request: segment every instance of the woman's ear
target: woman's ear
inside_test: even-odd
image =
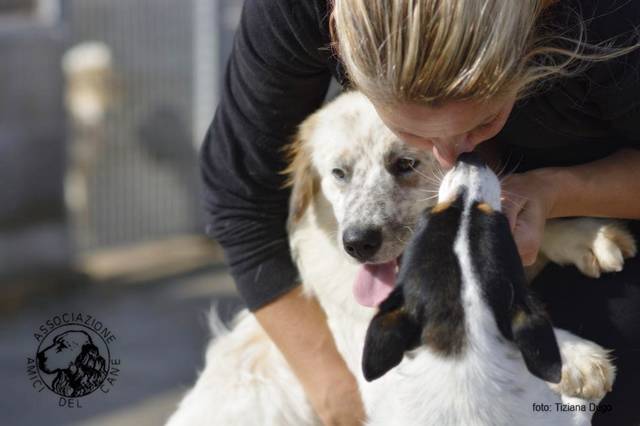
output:
[[[315,170],[313,167],[310,144],[310,139],[317,122],[315,114],[305,120],[299,128],[293,142],[287,146],[285,152],[288,163],[287,167],[282,173],[288,176],[284,187],[291,187],[290,205],[289,212],[289,223],[295,224],[301,219],[319,187],[319,179]]]

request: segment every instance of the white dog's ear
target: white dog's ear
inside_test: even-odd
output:
[[[288,166],[283,172],[287,177],[285,186],[292,188],[290,199],[289,218],[289,223],[295,224],[301,219],[319,187],[319,179],[312,163],[310,141],[311,136],[315,129],[317,118],[315,114],[305,120],[301,125],[293,141],[286,149],[286,154],[288,162]]]

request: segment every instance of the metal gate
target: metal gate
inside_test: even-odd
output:
[[[70,152],[72,173],[75,167],[81,181],[80,189],[66,191],[77,211],[73,215],[76,248],[81,252],[100,248],[133,243],[177,235],[202,232],[198,184],[197,148],[213,115],[222,61],[220,53],[228,50],[231,26],[235,25],[227,10],[237,11],[238,2],[211,0],[66,0],[64,9],[72,46],[93,40],[108,48],[110,80],[105,92],[105,113],[98,125],[88,131],[72,124],[73,133]]]

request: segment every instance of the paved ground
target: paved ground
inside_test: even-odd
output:
[[[32,306],[9,318],[0,318],[0,382],[2,386],[0,401],[0,426],[41,425],[96,425],[141,426],[162,424],[182,394],[195,379],[196,371],[202,366],[204,345],[208,337],[206,315],[214,302],[225,321],[241,307],[230,278],[223,268],[193,274],[186,277],[136,285],[123,285],[97,286],[70,291],[53,300],[39,301]],[[116,334],[116,341],[110,345],[110,352],[122,360],[120,376],[108,394],[102,394],[98,391],[79,399],[82,408],[59,407],[60,398],[47,389],[37,393],[27,375],[27,358],[35,356],[37,344],[33,334],[43,322],[55,315],[65,312],[80,312],[95,316]]]

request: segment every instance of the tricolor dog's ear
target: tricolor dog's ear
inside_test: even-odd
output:
[[[285,148],[285,154],[288,164],[287,168],[283,172],[287,177],[284,187],[291,187],[290,205],[289,212],[289,222],[294,224],[301,219],[319,187],[318,177],[313,167],[311,155],[311,150],[309,141],[312,134],[318,121],[315,114],[309,117],[301,124],[295,137],[292,143]]]
[[[524,308],[516,311],[512,320],[512,329],[514,341],[521,352],[528,370],[537,377],[545,381],[553,383],[559,383],[561,379],[562,363],[557,341],[550,322],[542,312],[535,310],[527,312]]]
[[[496,217],[494,231],[503,245],[499,253],[500,261],[504,262],[502,270],[506,272],[506,278],[511,281],[512,290],[515,295],[515,305],[512,309],[510,323],[513,340],[521,352],[528,370],[537,377],[545,381],[553,383],[559,383],[561,379],[562,362],[557,342],[553,328],[544,311],[531,293],[527,285],[521,260],[506,217],[500,213],[495,213]]]
[[[484,292],[493,311],[499,328],[505,337],[512,339],[521,352],[528,370],[537,377],[548,382],[557,383],[561,380],[562,363],[558,346],[552,326],[527,286],[521,260],[507,219],[502,213],[493,211],[487,205],[479,204],[472,214],[472,230],[478,234],[470,236],[476,252],[483,261],[483,265],[475,265],[485,287]]]
[[[421,329],[419,325],[410,318],[405,309],[403,291],[401,286],[397,286],[385,301],[381,303],[379,310],[370,323],[367,331],[362,360],[362,367],[364,376],[367,381],[375,380],[383,375],[402,361],[405,351],[413,349],[419,345]]]

